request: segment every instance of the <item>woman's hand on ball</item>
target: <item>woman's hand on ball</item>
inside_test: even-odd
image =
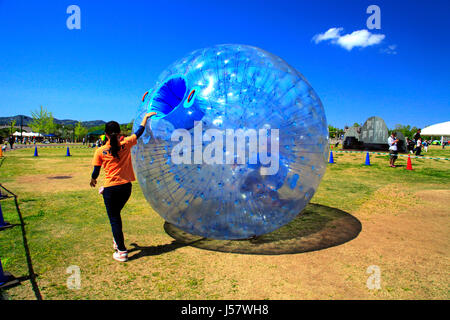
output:
[[[141,126],[145,126],[149,118],[157,114],[156,112],[149,112],[151,113],[147,113],[144,117],[142,121]]]

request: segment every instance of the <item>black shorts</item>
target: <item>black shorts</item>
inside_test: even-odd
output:
[[[389,153],[390,155],[390,159],[397,159],[398,157],[398,152],[396,151],[390,150]]]

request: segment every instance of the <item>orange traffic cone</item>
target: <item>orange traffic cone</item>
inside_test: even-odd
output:
[[[411,159],[409,154],[408,156],[407,164],[406,169],[407,170],[413,170],[412,165]]]

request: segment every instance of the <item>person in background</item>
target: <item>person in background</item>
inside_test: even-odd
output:
[[[420,136],[416,142],[416,147],[415,154],[416,156],[420,156],[421,155],[422,143],[422,138],[421,140]]]
[[[400,140],[396,138],[396,133],[397,132],[393,131],[388,139],[389,150],[390,158],[390,167],[396,168],[395,167],[395,161],[396,161],[398,157],[398,153],[397,144],[399,141]]]
[[[424,149],[425,152],[429,151],[428,150],[428,141],[426,140],[425,139],[422,143],[422,145]]]
[[[409,138],[407,137],[405,137],[405,141],[406,147],[407,152],[411,152],[411,142]]]
[[[416,153],[417,146],[417,142],[420,137],[421,139],[421,130],[419,127],[413,137],[413,150],[412,154],[415,153]]]
[[[8,140],[8,141],[10,145],[10,149],[12,150],[13,148],[13,144],[14,146],[15,141],[14,137],[11,135]]]
[[[414,137],[415,143],[417,143],[417,140],[421,138],[421,129],[419,128],[415,134]]]

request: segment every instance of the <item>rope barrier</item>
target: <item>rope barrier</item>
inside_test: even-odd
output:
[[[432,157],[418,156],[410,155],[398,154],[398,156],[405,157],[406,157],[410,156],[411,158],[420,159],[443,160],[450,160],[450,158],[444,158]],[[360,151],[349,151],[337,150],[333,150],[334,152],[347,153],[366,153],[380,155],[389,155],[389,153],[378,152]]]
[[[89,149],[96,149],[89,146],[70,146],[72,145],[59,146],[49,145],[51,146],[43,145],[30,145],[28,146],[22,146],[7,150],[8,151],[18,150],[22,149],[33,148],[37,146],[39,148],[65,148],[70,147],[70,148]]]
[[[378,152],[362,151],[351,151],[337,150],[331,149],[334,151],[332,152],[349,153],[366,153],[380,155],[389,155],[389,153]],[[450,158],[431,157],[421,156],[410,155],[411,158],[416,159],[421,159],[440,160],[450,160]],[[67,146],[53,146],[37,145],[38,148],[67,148]],[[96,149],[89,146],[71,146],[69,145],[70,148],[89,149]],[[35,145],[31,145],[29,146],[25,146],[14,149],[8,151],[16,150],[28,148],[33,148],[37,146]],[[408,157],[408,155],[400,154],[397,155],[400,157]]]

